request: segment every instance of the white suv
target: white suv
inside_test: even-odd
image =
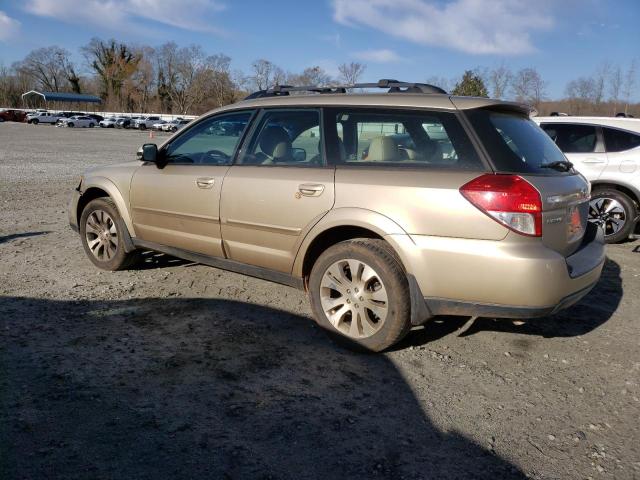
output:
[[[157,123],[162,119],[158,116],[147,116],[137,120],[133,123],[133,127],[142,130],[150,128],[156,123]]]
[[[27,123],[32,124],[46,123],[51,124],[56,124],[61,117],[58,115],[50,113],[45,111],[45,112],[40,111],[40,112],[31,113],[27,115]]]
[[[605,239],[609,244],[623,241],[633,234],[639,218],[640,192],[640,119],[611,117],[555,117],[533,117],[534,119],[555,142],[575,166],[592,184],[592,198],[590,204],[590,221],[604,225]]]

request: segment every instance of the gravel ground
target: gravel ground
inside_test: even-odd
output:
[[[487,319],[441,318],[415,330],[395,350],[379,355],[355,354],[337,347],[312,323],[306,296],[298,290],[158,255],[148,255],[140,269],[114,273],[98,271],[85,257],[78,238],[66,224],[66,201],[79,173],[88,166],[131,159],[149,134],[135,131],[72,129],[0,123],[0,473],[1,479],[316,478],[640,478],[640,317],[640,241],[609,247],[604,277],[589,297],[576,306],[552,317],[522,323]]]

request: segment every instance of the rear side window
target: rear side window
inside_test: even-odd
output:
[[[591,153],[595,151],[597,140],[596,127],[591,125],[575,124],[545,124],[541,125],[542,129],[546,132],[564,153]]]
[[[338,141],[339,163],[357,166],[377,166],[422,167],[485,170],[461,124],[453,113],[443,112],[414,112],[387,110],[369,110],[345,109],[335,110],[332,115],[335,120]]]
[[[269,165],[311,167],[323,166],[320,121],[320,111],[313,109],[297,109],[295,110],[266,110],[261,118],[260,123],[244,154],[238,163],[244,165]]]
[[[625,131],[606,127],[602,127],[603,131],[606,150],[608,152],[619,152],[629,150],[640,146],[640,135]]]
[[[568,173],[549,168],[543,165],[559,161],[566,161],[566,158],[550,137],[536,124],[526,116],[513,113],[508,113],[484,109],[476,109],[465,112],[488,153],[496,170],[502,172],[542,174],[549,175],[564,175]]]

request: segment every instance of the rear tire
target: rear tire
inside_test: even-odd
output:
[[[320,255],[312,269],[309,280],[309,291],[311,306],[317,323],[335,340],[352,348],[376,352],[384,350],[401,340],[411,328],[409,287],[405,272],[393,249],[384,240],[370,239],[355,239],[333,245]]]
[[[95,124],[94,123],[90,123],[89,126],[89,128],[94,128],[95,126]]]
[[[137,262],[139,255],[137,251],[125,252],[124,237],[126,226],[113,201],[107,196],[90,201],[85,207],[80,217],[80,235],[85,252],[94,265],[104,270],[114,271],[127,269]]]
[[[637,215],[637,209],[632,199],[624,193],[614,188],[606,187],[596,187],[592,193],[589,211],[589,221],[603,226],[605,234],[605,239],[606,243],[617,243],[627,240],[635,225],[634,220]]]

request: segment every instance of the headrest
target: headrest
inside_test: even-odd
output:
[[[287,156],[291,147],[291,142],[288,133],[283,127],[273,125],[265,128],[260,137],[260,142],[259,144],[262,152],[269,156],[276,158],[281,158]]]
[[[392,162],[400,159],[399,151],[396,142],[396,140],[389,136],[381,136],[373,138],[370,144],[366,161],[371,162]]]

